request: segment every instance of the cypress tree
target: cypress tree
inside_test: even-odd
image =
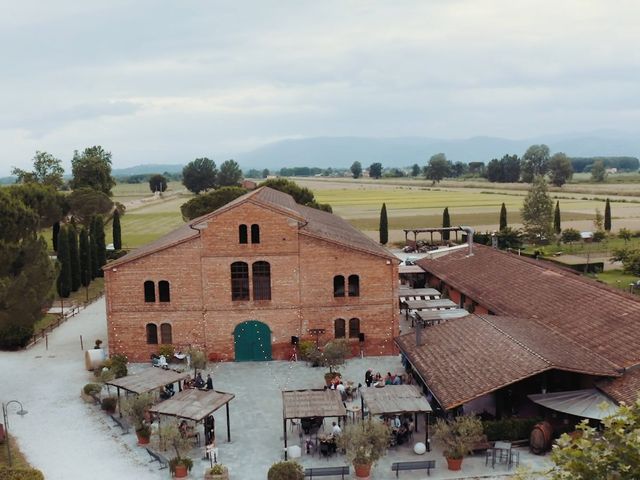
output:
[[[91,256],[91,252],[88,231],[83,227],[80,233],[79,244],[80,274],[81,286],[88,287],[92,279]]]
[[[561,232],[561,217],[560,212],[559,201],[558,200],[555,207],[554,216],[554,229],[555,233],[559,235]]]
[[[57,253],[58,237],[60,229],[60,222],[56,222],[53,224],[52,233],[52,238],[53,250]]]
[[[91,280],[95,279],[98,275],[99,270],[98,261],[97,237],[96,224],[96,217],[94,216],[90,219],[89,235],[90,255],[91,259],[90,263],[91,267]]]
[[[58,237],[58,248],[57,259],[60,265],[58,277],[56,285],[58,295],[63,298],[69,297],[71,290],[72,277],[71,272],[71,264],[68,232],[66,228],[61,228]]]
[[[121,233],[120,216],[119,212],[116,208],[113,215],[112,226],[112,233],[114,249],[116,250],[121,250],[122,246]]]
[[[499,220],[499,230],[502,231],[506,229],[507,227],[507,212],[506,208],[505,203],[502,203]]]
[[[611,230],[611,213],[610,202],[608,198],[606,200],[604,215],[604,227],[605,231],[610,232]]]
[[[71,266],[71,290],[75,292],[78,290],[81,285],[80,272],[80,262],[78,246],[78,235],[75,226],[68,226],[68,232],[69,250]]]
[[[449,213],[448,208],[449,207],[445,207],[444,211],[443,212],[442,225],[443,229],[451,226]],[[448,231],[443,231],[442,234],[442,239],[446,241],[450,240],[450,232]]]
[[[387,204],[383,203],[380,214],[379,231],[380,242],[382,245],[386,245],[388,241],[388,219],[387,214],[386,205]]]
[[[102,267],[106,264],[106,248],[104,227],[103,218],[101,215],[97,215],[95,220],[96,224],[96,241],[97,259],[97,263],[98,263],[96,276],[100,277],[104,276],[103,275]]]

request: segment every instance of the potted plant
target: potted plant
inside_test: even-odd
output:
[[[228,469],[225,465],[221,464],[216,464],[210,468],[205,470],[204,480],[228,480],[229,478]]]
[[[102,389],[102,385],[95,383],[87,383],[81,391],[81,396],[85,402],[90,403],[98,403],[99,399],[99,395]]]
[[[105,413],[111,414],[115,413],[117,402],[117,398],[112,396],[108,396],[101,399],[101,408],[107,412]]]
[[[434,427],[433,433],[433,437],[441,443],[443,447],[443,454],[447,460],[449,470],[460,470],[463,458],[465,454],[471,453],[472,447],[482,439],[483,433],[482,423],[478,417],[462,415],[448,420],[439,419]]]
[[[173,458],[169,462],[169,467],[170,471],[175,478],[182,478],[186,477],[191,470],[193,466],[193,462],[191,458],[187,457],[182,457],[178,456]]]
[[[282,461],[276,463],[271,466],[268,472],[268,480],[304,480],[304,471],[302,466],[298,463],[294,461]]]
[[[362,422],[346,426],[337,441],[338,446],[345,451],[347,459],[352,463],[355,469],[356,477],[365,478],[369,476],[372,466],[385,454],[390,442],[391,432],[390,428],[381,422],[375,421],[369,419]]]
[[[145,445],[149,443],[151,431],[147,421],[148,409],[153,403],[153,397],[149,394],[141,394],[134,397],[127,398],[122,405],[122,409],[127,417],[134,426],[138,440],[138,444]]]
[[[161,445],[165,446],[169,445],[174,449],[176,456],[169,460],[169,465],[170,471],[175,478],[183,478],[187,476],[193,466],[193,462],[191,458],[187,457],[184,453],[189,451],[191,441],[188,437],[183,437],[179,429],[177,421],[163,426],[159,432],[162,440]]]

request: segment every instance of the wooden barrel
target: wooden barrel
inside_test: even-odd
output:
[[[546,421],[535,424],[530,435],[530,450],[535,454],[543,454],[548,451],[551,447],[553,436],[553,429],[550,423]]]

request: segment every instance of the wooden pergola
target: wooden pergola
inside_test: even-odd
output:
[[[285,458],[287,461],[287,420],[307,418],[310,417],[320,417],[324,418],[331,417],[346,419],[347,413],[339,392],[337,390],[312,389],[308,390],[282,391],[283,409],[283,423]]]
[[[426,228],[404,229],[403,230],[405,234],[405,243],[409,242],[408,241],[408,237],[409,233],[413,233],[414,237],[414,243],[417,243],[417,237],[419,233],[429,233],[431,240],[431,244],[433,244],[433,234],[436,232],[440,234],[441,240],[443,240],[442,233],[446,231],[451,232],[455,232],[455,238],[458,243],[458,232],[462,232],[466,231],[461,227],[459,226],[457,227],[440,227]]]
[[[199,423],[219,409],[224,405],[226,408],[227,434],[228,441],[231,442],[230,433],[230,425],[229,402],[236,397],[234,394],[213,390],[185,389],[169,399],[154,405],[149,411],[156,414],[161,415],[190,420]]]
[[[154,391],[163,388],[168,384],[178,383],[179,390],[181,390],[181,381],[190,376],[186,371],[182,373],[158,368],[150,368],[140,373],[115,379],[104,383],[117,388],[118,408],[121,417],[120,402],[120,389],[133,394],[137,395]]]
[[[415,432],[418,432],[418,426],[417,417],[418,413],[425,413],[425,445],[429,446],[429,437],[428,418],[432,410],[431,406],[425,397],[418,389],[415,385],[386,385],[381,388],[372,387],[361,390],[361,411],[364,419],[364,410],[366,405],[370,416],[375,415],[381,415],[388,416],[392,415],[413,414],[416,428]]]

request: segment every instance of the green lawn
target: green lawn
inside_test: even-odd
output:
[[[559,252],[566,254],[575,254],[579,255],[590,254],[605,254],[610,255],[615,249],[622,248],[626,246],[630,248],[640,248],[640,238],[633,238],[625,244],[624,240],[614,237],[599,243],[588,243],[578,242],[571,244],[562,244],[559,246],[555,243],[543,246],[529,246],[524,250],[531,253],[536,250],[541,251],[545,256],[549,256]]]
[[[633,282],[637,282],[640,278],[639,277],[624,273],[622,270],[611,270],[609,271],[603,272],[596,275],[597,279],[611,286],[622,289],[622,290],[629,291],[629,284]]]

